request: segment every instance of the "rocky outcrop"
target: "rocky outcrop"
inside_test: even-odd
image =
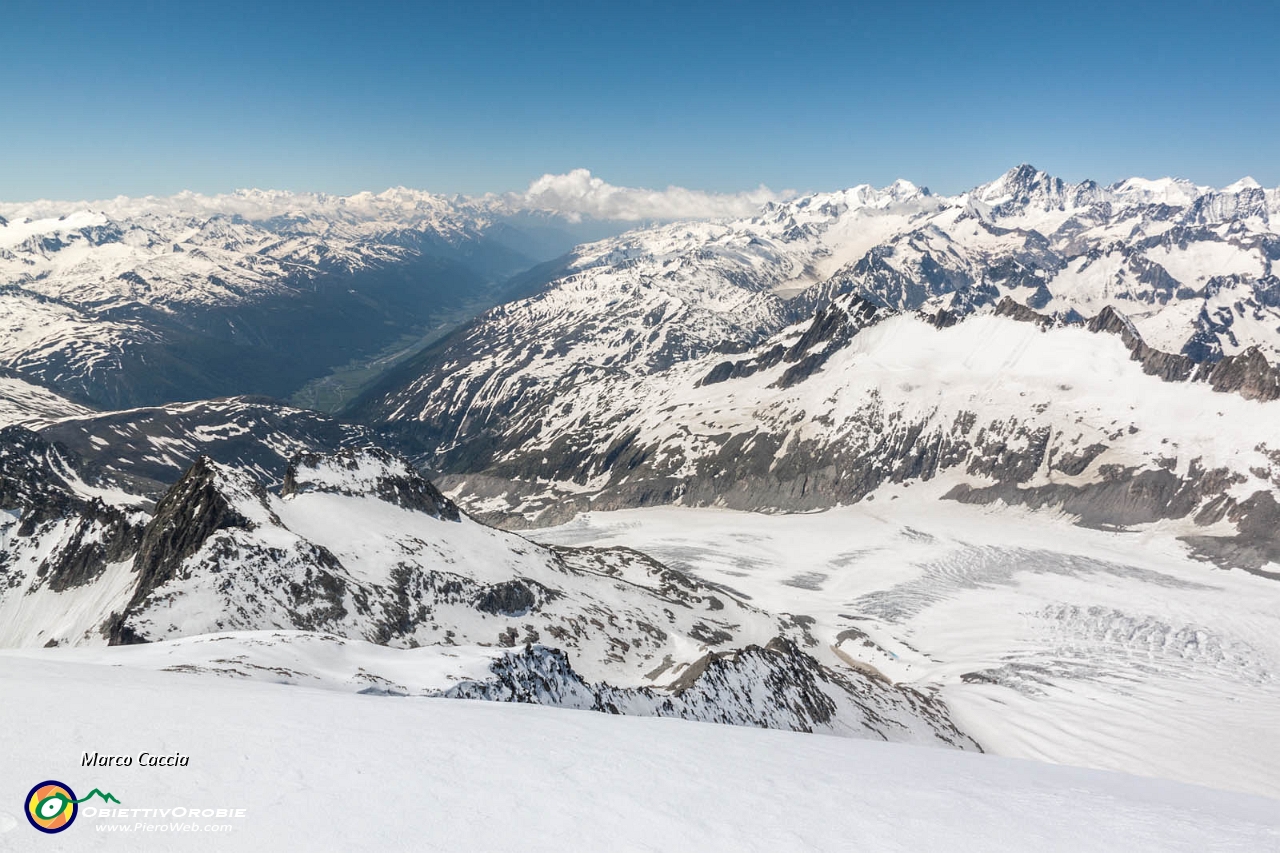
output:
[[[67,484],[64,473],[81,478],[84,472],[81,463],[64,448],[60,448],[25,427],[11,426],[0,429],[0,508],[18,512],[23,519],[23,535],[29,534],[40,522],[63,517],[83,509],[84,503]]]
[[[92,490],[114,488],[113,482],[96,474],[73,452],[21,427],[0,428],[0,509],[17,518],[15,538],[0,555],[0,575],[20,561],[20,553],[28,556],[39,555],[34,571],[33,589],[44,587],[58,593],[96,581],[108,564],[129,559],[138,547],[143,528],[125,509],[107,503]]]
[[[75,626],[36,627],[38,643],[91,642],[130,644],[233,631],[305,631],[407,648],[428,644],[527,649],[495,656],[490,680],[459,683],[441,695],[546,703],[608,711],[976,748],[952,723],[946,708],[933,696],[821,663],[796,644],[817,645],[803,617],[768,614],[630,549],[544,547],[466,519],[402,459],[379,449],[296,458],[282,497],[271,496],[253,476],[201,457],[162,498],[136,541],[113,544],[95,519],[70,513],[40,523],[36,536],[59,535],[69,544],[60,563],[0,587],[0,604],[7,595],[55,596],[70,585],[103,582],[102,612],[77,614]],[[33,474],[9,492],[39,497],[49,486]],[[580,674],[582,664],[606,676],[590,682]],[[5,541],[17,521],[0,525],[0,544]],[[107,559],[111,548],[124,548],[124,562]],[[115,561],[109,582],[99,575]],[[652,687],[617,687],[615,680]]]
[[[425,513],[435,518],[458,522],[460,516],[458,507],[416,470],[407,459],[375,446],[357,447],[325,454],[306,452],[295,455],[290,461],[281,488],[281,496],[287,498],[300,493],[329,493],[349,496],[366,495],[409,510]]]
[[[1035,323],[1043,328],[1055,325],[1058,321],[1052,316],[1039,313],[1031,308],[1016,301],[1010,297],[1006,296],[1000,300],[995,309],[996,316],[1003,316],[1022,322]]]
[[[908,688],[895,687],[852,670],[839,672],[825,667],[790,641],[779,637],[763,647],[753,645],[733,652],[709,655],[692,664],[669,688],[622,688],[588,682],[576,672],[560,650],[528,645],[523,651],[497,658],[491,666],[491,680],[462,682],[438,695],[446,697],[540,704],[618,714],[666,717],[805,732],[823,732],[899,742],[930,743],[980,751],[978,744],[955,727],[943,702]]]
[[[853,296],[836,305],[820,308],[805,329],[794,342],[787,346],[776,344],[753,358],[736,361],[725,361],[717,365],[697,384],[704,386],[747,377],[782,363],[791,365],[775,383],[775,387],[788,388],[799,384],[817,372],[833,353],[844,347],[863,328],[873,324],[883,311],[871,302]]]
[[[1266,570],[1269,565],[1280,564],[1280,505],[1273,493],[1260,491],[1241,501],[1224,494],[1207,505],[1197,520],[1208,525],[1224,518],[1237,526],[1238,534],[1233,536],[1192,535],[1183,537],[1199,556],[1221,565],[1236,566],[1258,574],[1280,579],[1280,573]]]
[[[133,593],[123,612],[114,617],[107,633],[111,644],[141,643],[144,639],[127,625],[128,619],[155,591],[179,576],[183,562],[198,552],[215,533],[229,529],[252,530],[256,525],[227,495],[228,474],[207,457],[201,457],[159,502],[141,538],[133,568],[138,577]],[[237,486],[261,504],[265,513],[265,490],[251,478],[240,478]]]
[[[1257,347],[1250,347],[1233,356],[1221,356],[1220,348],[1210,350],[1191,342],[1181,355],[1157,350],[1146,343],[1131,322],[1112,306],[1108,305],[1083,324],[1092,332],[1117,335],[1146,373],[1170,382],[1195,381],[1208,383],[1215,391],[1238,394],[1247,399],[1265,401],[1280,399],[1280,367],[1271,364]],[[1061,324],[1073,324],[1071,320],[1038,313],[1006,296],[997,307],[996,313],[1023,322],[1030,322],[1045,328]]]
[[[1139,362],[1147,374],[1157,376],[1166,381],[1184,381],[1199,375],[1197,363],[1187,356],[1158,351],[1146,344],[1130,321],[1110,306],[1106,306],[1100,313],[1087,322],[1086,327],[1092,332],[1118,335],[1131,352],[1133,360]]]
[[[1207,380],[1216,391],[1235,393],[1252,400],[1267,401],[1280,399],[1280,366],[1272,366],[1256,347],[1250,347],[1237,355],[1224,357],[1216,363],[1208,374]]]
[[[1142,470],[1109,466],[1101,474],[1101,481],[1076,485],[1064,483],[1025,487],[1013,481],[982,487],[961,484],[949,491],[943,498],[971,504],[989,504],[998,501],[1031,508],[1056,507],[1075,516],[1086,526],[1108,528],[1148,523],[1164,519],[1188,518],[1208,499],[1218,496],[1229,486],[1244,480],[1223,469],[1204,471],[1194,462],[1184,477],[1167,470]]]

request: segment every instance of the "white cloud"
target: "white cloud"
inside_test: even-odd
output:
[[[779,193],[762,186],[754,190],[730,194],[712,193],[673,186],[660,190],[614,186],[593,175],[586,169],[576,169],[566,174],[546,174],[531,183],[527,191],[513,199],[517,204],[536,209],[553,211],[571,217],[589,216],[600,219],[632,221],[747,217],[753,215],[764,203],[792,198],[796,193],[789,191]]]

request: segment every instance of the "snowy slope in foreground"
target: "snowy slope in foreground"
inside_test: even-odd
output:
[[[859,850],[890,851],[1270,850],[1280,843],[1280,811],[1271,800],[1133,777],[957,753],[777,732],[489,703],[344,695],[297,687],[242,683],[68,662],[64,654],[32,651],[0,655],[5,694],[25,699],[0,705],[0,749],[7,759],[0,785],[0,848],[51,850],[189,850],[650,851]],[[95,829],[101,819],[84,816],[60,835],[38,838],[22,819],[19,804],[30,786],[49,777],[68,783],[78,793],[98,787],[132,808],[212,807],[247,809],[228,834],[110,833]],[[111,753],[180,752],[191,761],[183,768],[81,768],[85,750]],[[56,720],[58,738],[29,737]]]
[[[534,539],[581,546],[641,546],[656,558],[766,610],[784,603],[791,613],[814,620],[809,630],[818,643],[876,667],[897,684],[939,691],[959,727],[996,755],[1115,770],[1280,797],[1280,732],[1274,724],[1280,704],[1280,583],[1236,571],[1213,571],[1193,559],[1162,522],[1135,532],[1106,532],[1073,527],[1067,518],[1003,506],[983,508],[936,501],[936,483],[878,491],[874,501],[821,513],[771,516],[706,509],[658,508],[587,514],[560,528],[534,531]]]

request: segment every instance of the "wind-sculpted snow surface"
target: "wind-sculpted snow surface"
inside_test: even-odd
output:
[[[160,810],[209,804],[246,810],[227,833],[150,833],[157,849],[262,851],[395,849],[512,851],[689,850],[731,853],[859,849],[899,853],[927,850],[991,853],[1160,850],[1194,853],[1207,850],[1249,853],[1273,848],[1280,828],[1274,800],[1151,779],[936,749],[511,704],[370,696],[148,669],[162,658],[179,659],[174,644],[107,649],[88,660],[79,649],[24,650],[0,652],[0,677],[13,701],[0,702],[0,746],[16,793],[0,807],[0,843],[59,851],[132,851],[140,848],[139,832],[106,831],[112,824],[167,823],[164,816],[142,815],[115,820],[83,812],[69,832],[37,839],[17,814],[29,780],[80,773],[80,744],[118,744],[104,733],[133,731],[146,719],[147,743],[180,745],[192,766],[175,773],[139,772],[138,767],[94,767],[92,784],[117,795],[124,807]],[[28,736],[31,728],[56,718],[71,747]],[[384,650],[412,671],[425,651]],[[220,637],[206,646],[237,658],[244,648]],[[351,665],[368,665],[375,656],[338,650]],[[344,775],[376,777],[377,785],[350,784]],[[408,837],[401,815],[418,816]]]
[[[139,499],[83,482],[74,455],[14,426],[0,436],[7,441],[0,463],[10,464],[2,508],[13,511],[0,526],[0,643],[9,646],[140,644],[230,632],[309,631],[402,649],[488,647],[493,663],[466,684],[432,683],[427,693],[564,704],[604,710],[977,748],[948,719],[946,708],[928,693],[897,687],[826,656],[820,660],[804,621],[760,610],[629,549],[551,549],[471,520],[401,458],[375,447],[297,455],[277,496],[251,474],[201,457],[148,513],[138,510]],[[370,673],[364,686],[391,691],[392,679]],[[189,659],[173,665],[199,669],[201,661]],[[249,655],[251,666],[272,666]]]

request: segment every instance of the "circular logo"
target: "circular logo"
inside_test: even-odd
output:
[[[55,833],[63,831],[73,823],[78,813],[78,807],[75,796],[69,787],[60,782],[49,780],[38,784],[32,788],[26,799],[26,817],[33,827],[45,833]]]

